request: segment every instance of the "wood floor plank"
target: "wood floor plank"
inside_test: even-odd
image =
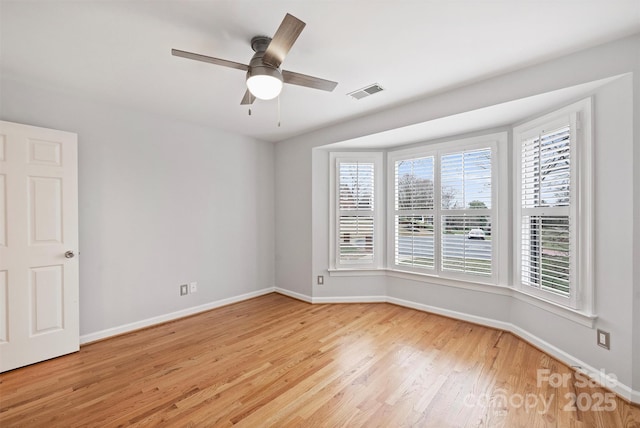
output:
[[[389,304],[339,304],[311,305],[275,293],[84,346],[78,353],[0,374],[0,427],[117,427],[121,426],[286,427],[387,427],[392,426],[441,427],[569,427],[640,428],[640,410],[617,397],[610,397],[613,408],[603,411],[571,405],[570,396],[582,397],[582,403],[612,393],[604,388],[580,385],[573,370],[509,333]],[[538,369],[569,378],[565,385],[557,387],[538,380]]]

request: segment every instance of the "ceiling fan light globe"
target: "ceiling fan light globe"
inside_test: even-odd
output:
[[[283,84],[282,80],[270,75],[252,75],[247,80],[247,86],[249,90],[256,98],[264,100],[270,100],[278,96],[282,90]]]

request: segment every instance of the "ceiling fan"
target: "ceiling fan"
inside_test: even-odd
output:
[[[172,55],[246,71],[246,79],[247,89],[241,101],[241,105],[252,104],[256,98],[266,100],[272,99],[278,96],[282,89],[283,83],[292,84],[327,91],[332,91],[338,83],[327,80],[298,73],[280,69],[280,65],[304,28],[306,24],[297,18],[287,13],[272,39],[266,36],[256,36],[251,39],[251,46],[255,53],[250,61],[249,65],[236,62],[175,49],[171,49]]]

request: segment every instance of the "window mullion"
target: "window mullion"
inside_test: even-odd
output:
[[[442,201],[441,195],[442,191],[441,186],[441,154],[438,152],[434,160],[434,225],[434,266],[436,274],[440,275],[442,271],[442,265],[441,248],[442,250],[441,235],[442,231],[441,224],[441,199]]]

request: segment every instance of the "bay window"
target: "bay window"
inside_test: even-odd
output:
[[[394,271],[393,275],[450,285],[480,287],[495,285],[512,288],[522,298],[534,297],[589,314],[593,312],[592,260],[593,252],[591,99],[588,99],[514,127],[511,139],[507,131],[383,152],[331,153],[331,269]],[[382,159],[386,155],[386,194],[383,190]]]

